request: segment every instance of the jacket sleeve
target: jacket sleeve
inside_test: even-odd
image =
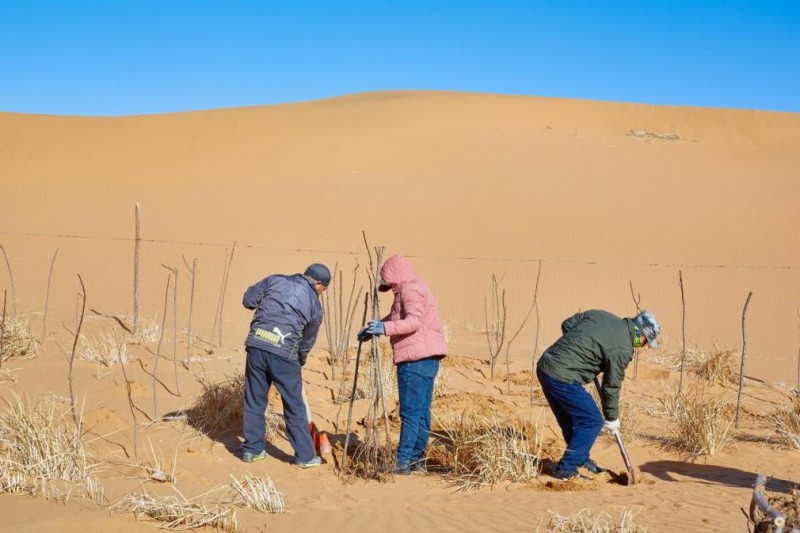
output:
[[[316,341],[322,320],[321,307],[319,311],[312,311],[312,318],[303,330],[302,338],[299,344],[298,351],[298,357],[303,361],[305,360]]]
[[[388,336],[409,334],[417,331],[421,327],[426,297],[425,293],[420,287],[414,286],[408,286],[402,291],[401,295],[404,312],[404,317],[399,320],[393,320],[384,322],[385,334]]]
[[[623,364],[624,356],[621,354],[610,354],[604,361],[602,406],[603,406],[603,413],[606,420],[617,420],[619,417],[619,396],[621,388],[625,375],[626,364]]]
[[[262,300],[267,290],[267,282],[268,278],[267,278],[251,286],[245,291],[242,302],[244,307],[251,310],[256,309]]]
[[[571,329],[578,323],[582,320],[584,314],[579,312],[574,315],[563,321],[561,325],[562,335],[567,333]]]

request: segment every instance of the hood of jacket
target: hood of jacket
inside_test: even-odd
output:
[[[403,255],[393,255],[386,260],[380,270],[380,277],[392,287],[392,291],[396,293],[401,290],[404,285],[416,278],[416,274],[410,262]]]

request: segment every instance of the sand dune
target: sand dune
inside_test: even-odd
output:
[[[469,359],[487,359],[483,305],[494,273],[507,293],[509,329],[518,328],[532,300],[538,265],[541,259],[539,350],[557,338],[560,320],[579,309],[604,308],[625,316],[636,312],[629,286],[661,320],[666,339],[658,358],[681,350],[682,309],[678,273],[683,272],[686,307],[686,341],[689,347],[742,349],[742,309],[749,291],[754,293],[746,316],[747,376],[796,387],[800,325],[800,240],[796,215],[800,206],[800,114],[658,106],[460,93],[390,92],[364,94],[296,104],[134,117],[66,117],[0,113],[0,238],[12,267],[18,311],[29,317],[35,334],[40,335],[50,260],[58,247],[49,303],[48,332],[39,359],[14,363],[19,379],[2,390],[65,393],[64,358],[72,343],[79,273],[87,286],[90,333],[115,325],[101,315],[132,316],[134,203],[142,209],[142,312],[161,321],[168,273],[162,265],[179,267],[179,329],[188,319],[190,277],[184,264],[198,258],[193,328],[216,347],[208,361],[184,374],[186,391],[182,398],[164,397],[164,409],[179,409],[199,390],[189,373],[219,378],[243,367],[242,343],[250,315],[239,306],[242,289],[271,272],[297,272],[314,260],[341,266],[348,286],[353,268],[360,263],[358,284],[366,284],[367,259],[362,234],[391,253],[406,254],[436,294],[453,353]],[[681,484],[668,480],[675,456],[640,443],[633,452],[651,467],[654,484],[632,491],[614,485],[579,494],[576,500],[527,487],[454,496],[434,477],[403,479],[387,486],[357,485],[343,489],[329,470],[309,473],[318,491],[309,493],[304,475],[274,459],[264,467],[289,496],[293,515],[266,519],[269,529],[338,525],[366,529],[368,516],[385,529],[532,530],[550,510],[566,513],[589,507],[642,506],[641,519],[655,531],[722,530],[743,526],[736,509],[747,504],[749,475],[763,465],[758,446],[747,442],[703,467],[676,467]],[[110,431],[129,421],[118,371],[103,377],[85,362],[78,380],[98,424]],[[186,483],[199,490],[205,486],[196,468],[216,482],[242,466],[224,446],[189,455],[181,439],[162,429],[164,450],[179,446]],[[531,319],[509,351],[516,370],[528,368],[536,337],[536,321]],[[769,472],[796,482],[798,452],[769,452]],[[224,301],[222,340],[215,319],[226,255],[237,243]],[[309,381],[324,389],[334,386],[322,377],[325,336],[317,344]],[[651,377],[636,384],[636,394],[644,395],[661,380]],[[152,390],[144,373],[137,401],[147,404]],[[25,503],[32,521],[50,503]],[[706,500],[706,524],[688,512]],[[618,461],[612,442],[605,442],[601,459]],[[329,417],[331,407],[324,396],[312,400]],[[0,289],[12,289],[7,273],[0,267]],[[3,495],[0,506],[9,510],[15,498]],[[458,380],[453,387],[469,387],[472,381]],[[74,520],[92,520],[75,510]],[[655,354],[646,367],[658,368]],[[127,517],[116,522],[134,528]],[[485,393],[500,395],[490,384]]]

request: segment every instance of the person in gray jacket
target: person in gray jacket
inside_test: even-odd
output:
[[[568,479],[579,475],[578,468],[582,467],[595,474],[604,471],[590,457],[590,450],[603,427],[612,433],[619,431],[619,395],[626,369],[634,354],[634,349],[649,346],[656,347],[661,330],[654,316],[649,311],[642,311],[633,318],[620,318],[607,311],[590,310],[580,312],[565,320],[561,325],[562,335],[554,344],[545,350],[537,365],[537,375],[544,395],[561,429],[567,448],[552,473],[558,479]],[[601,398],[602,414],[584,385],[591,383],[602,372],[603,382]]]
[[[243,298],[244,307],[255,311],[246,341],[247,359],[245,373],[245,394],[243,410],[243,429],[244,437],[242,461],[249,463],[265,459],[265,417],[269,389],[273,383],[280,393],[284,406],[285,423],[289,440],[295,452],[295,463],[304,469],[321,465],[321,458],[317,456],[309,429],[309,424],[304,400],[301,370],[316,340],[323,316],[320,297],[331,281],[331,273],[325,265],[316,263],[309,266],[303,274],[269,276],[247,289]]]

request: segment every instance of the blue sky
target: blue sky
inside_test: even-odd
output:
[[[374,90],[419,89],[465,91],[649,103],[800,112],[800,0],[706,1],[659,0],[443,1],[311,1],[176,0],[80,1],[0,0],[0,111],[88,115],[125,115],[292,102]]]

